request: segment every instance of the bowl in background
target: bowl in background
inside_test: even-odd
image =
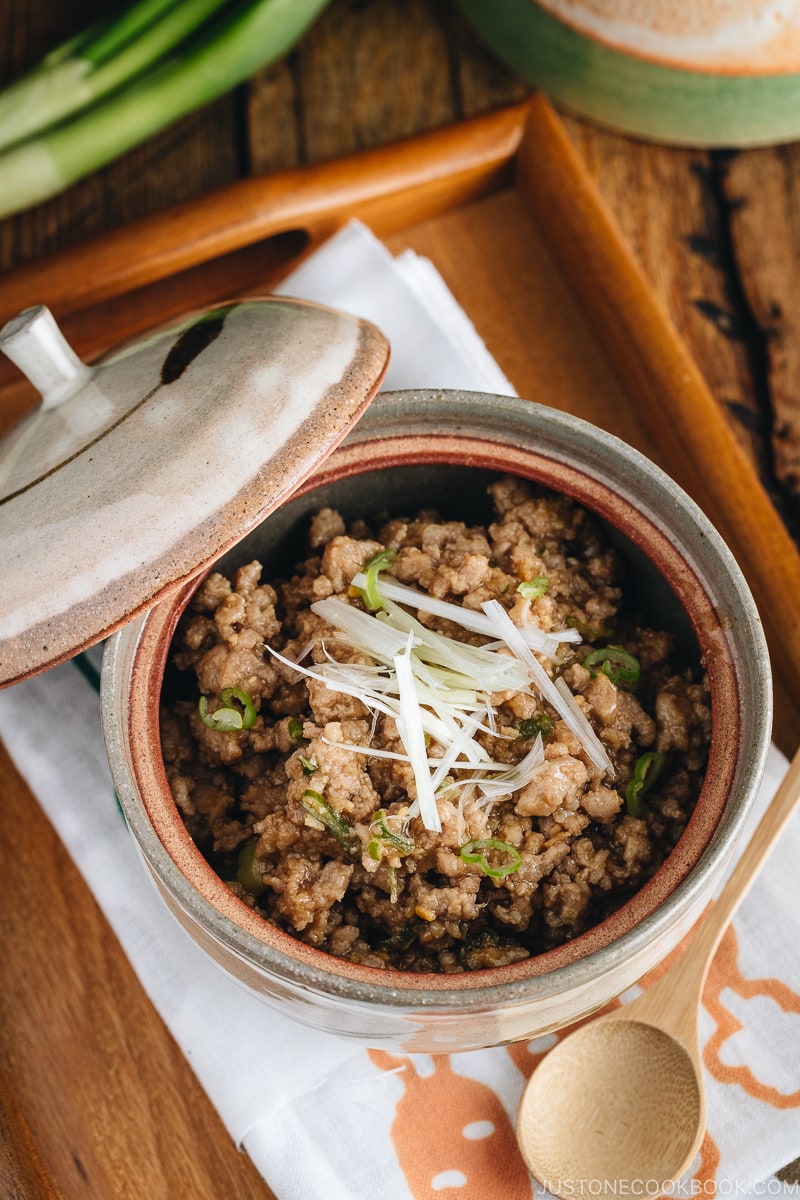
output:
[[[568,495],[595,514],[636,580],[636,602],[652,626],[674,632],[680,648],[704,659],[711,692],[712,734],[708,767],[699,801],[681,839],[656,874],[614,914],[565,945],[512,965],[451,975],[417,974],[359,966],[316,950],[268,924],[232,893],[210,867],[187,832],[167,784],[159,741],[159,703],[166,662],[177,623],[198,585],[196,579],[118,632],[107,645],[103,669],[103,722],[109,762],[125,816],[148,869],[169,908],[199,946],[234,979],[299,1021],[376,1046],[410,1052],[460,1051],[532,1037],[564,1026],[607,1004],[667,956],[696,921],[722,875],[759,785],[770,740],[771,694],[767,649],[753,601],[731,553],[694,503],[658,468],[623,442],[570,415],[518,399],[460,392],[421,391],[380,395],[344,441],[297,491],[216,565],[224,571],[259,557],[267,578],[293,565],[310,515],[326,504],[350,517],[436,506],[446,516],[469,522],[486,518],[485,482],[502,474],[517,475]]]
[[[656,0],[529,0],[457,0],[463,13],[485,42],[505,63],[567,108],[602,125],[649,140],[679,145],[743,147],[794,141],[800,134],[800,4],[772,5],[759,0],[673,0],[668,5]]]

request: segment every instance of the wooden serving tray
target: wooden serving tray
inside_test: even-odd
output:
[[[521,396],[577,413],[627,440],[663,466],[700,504],[730,544],[752,587],[773,651],[776,687],[776,739],[788,754],[795,749],[800,721],[800,624],[795,617],[800,588],[800,556],[713,396],[641,273],[549,104],[535,96],[530,102],[396,146],[313,167],[245,181],[4,276],[0,283],[0,320],[34,303],[49,303],[77,351],[87,358],[163,320],[219,299],[267,291],[299,260],[351,217],[360,217],[394,252],[409,246],[432,259]],[[84,885],[31,796],[0,749],[0,839],[12,849],[0,877],[0,959],[4,964],[0,1027],[8,1078],[0,1074],[0,1128],[17,1154],[0,1163],[2,1194],[51,1195],[52,1179],[65,1200],[170,1193],[163,1167],[146,1169],[144,1154],[177,1156],[181,1192],[203,1200],[224,1190],[232,1196],[270,1196],[250,1165],[227,1146],[216,1116],[143,993]],[[0,427],[7,427],[35,401],[30,389],[6,363],[0,367]],[[108,1091],[118,1109],[98,1128],[98,1098]],[[141,1158],[132,1180],[124,1164]],[[97,1021],[103,1022],[105,1042],[96,1043]],[[147,1180],[160,1182],[164,1192],[148,1191]]]

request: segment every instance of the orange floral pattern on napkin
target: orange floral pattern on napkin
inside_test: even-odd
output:
[[[770,998],[785,1013],[796,1014],[800,1019],[800,995],[778,978],[746,978],[739,967],[739,945],[733,926],[728,928],[710,970],[704,994],[704,1004],[716,1023],[716,1029],[704,1048],[703,1059],[706,1069],[720,1082],[739,1085],[750,1095],[777,1109],[788,1109],[800,1107],[800,1064],[797,1064],[798,1088],[790,1093],[783,1092],[757,1078],[748,1065],[730,1065],[722,1060],[720,1052],[727,1041],[744,1028],[743,1024],[727,1007],[722,998],[723,991],[728,988],[745,1001],[761,996]]]

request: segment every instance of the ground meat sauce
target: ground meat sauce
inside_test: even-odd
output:
[[[287,582],[265,583],[257,561],[238,569],[231,580],[212,573],[200,589],[176,636],[170,671],[182,682],[182,696],[162,705],[162,745],[169,784],[188,830],[222,879],[266,920],[314,947],[361,964],[422,972],[458,972],[512,963],[570,940],[617,908],[651,876],[677,843],[700,790],[710,735],[709,696],[700,664],[675,666],[672,636],[639,626],[623,606],[623,565],[586,511],[568,499],[508,478],[489,486],[496,519],[486,527],[471,527],[427,513],[372,529],[325,509],[311,521],[310,554]],[[495,730],[476,734],[510,767],[542,739],[543,759],[524,788],[491,802],[454,767],[436,797],[442,832],[430,830],[411,812],[416,793],[413,769],[404,757],[376,757],[347,748],[354,745],[403,754],[395,719],[369,710],[359,698],[332,691],[317,680],[300,676],[265,648],[314,668],[330,657],[364,664],[366,656],[337,640],[336,631],[309,607],[317,600],[334,596],[363,611],[362,595],[350,583],[366,562],[385,546],[397,551],[380,576],[476,611],[496,597],[518,627],[533,624],[546,631],[580,630],[582,643],[560,643],[556,660],[539,656],[551,676],[562,676],[613,763],[613,777],[593,763],[579,738],[533,688],[493,696]],[[249,703],[249,728],[219,729],[206,724],[198,708],[198,691],[211,718],[225,700],[237,711]],[[488,641],[442,618],[414,612],[425,625],[474,646]],[[640,672],[635,682],[621,678],[598,648],[619,647]],[[428,758],[441,758],[445,749],[428,737]],[[518,584],[538,580],[525,597]]]

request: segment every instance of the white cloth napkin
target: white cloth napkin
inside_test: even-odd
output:
[[[530,1065],[552,1038],[521,1046],[448,1056],[391,1056],[297,1025],[246,993],[206,959],[162,905],[120,816],[103,751],[96,680],[100,651],[0,693],[0,734],[101,906],[148,994],[197,1074],[235,1142],[246,1150],[280,1200],[523,1200],[541,1193],[522,1167],[513,1139],[513,1117]],[[735,921],[738,962],[728,944],[730,961],[701,1020],[708,1061],[709,1139],[676,1195],[774,1194],[782,1188],[772,1174],[800,1153],[800,850],[800,821],[795,819]],[[336,236],[287,279],[280,291],[326,302],[371,318],[388,333],[394,350],[386,387],[448,386],[509,393],[514,392],[432,266],[409,252],[394,260],[363,226],[353,223]],[[787,764],[773,750],[757,808],[763,809]],[[39,733],[43,726],[52,732],[44,744]]]

